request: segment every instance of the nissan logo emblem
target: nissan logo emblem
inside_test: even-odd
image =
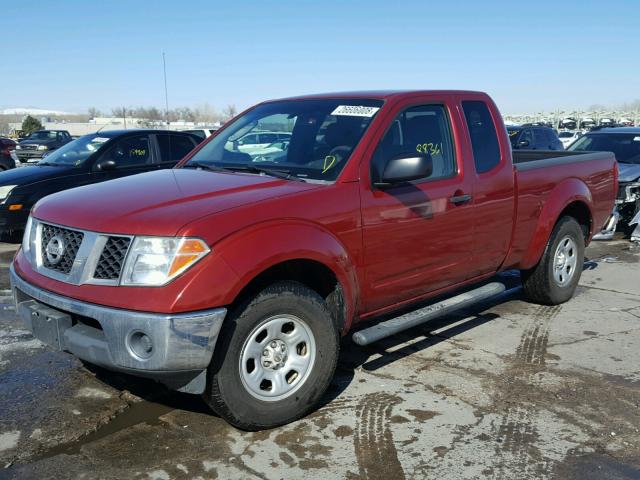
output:
[[[45,249],[46,256],[48,261],[53,265],[57,265],[62,259],[63,255],[65,251],[65,247],[64,240],[60,236],[54,235],[48,242]]]

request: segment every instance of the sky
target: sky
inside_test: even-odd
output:
[[[594,104],[615,105],[640,99],[640,27],[640,3],[636,0],[603,1],[539,0],[527,2],[488,0],[465,1],[320,0],[234,1],[71,1],[2,2],[3,42],[0,72],[0,108],[31,107],[80,112],[94,106],[108,112],[116,106],[164,106],[162,51],[166,53],[169,108],[209,104],[220,110],[230,103],[242,109],[262,100],[309,93],[380,89],[466,89],[487,91],[506,114],[585,108]]]

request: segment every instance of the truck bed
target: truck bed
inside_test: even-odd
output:
[[[599,230],[608,217],[617,186],[617,182],[611,182],[611,176],[617,165],[613,152],[581,152],[526,150],[514,150],[513,155],[516,195],[516,209],[513,228],[513,237],[511,251],[504,265],[527,269],[536,264],[547,240],[547,235],[541,236],[538,231],[541,227],[539,218],[548,218],[550,222],[555,222],[555,215],[549,215],[550,211],[560,212],[567,207],[564,191],[580,192],[575,195],[574,200],[583,200],[585,204],[591,205],[591,212],[584,212],[592,218],[591,235]]]
[[[543,168],[551,166],[572,163],[579,161],[588,161],[595,160],[610,159],[612,154],[608,152],[582,152],[559,150],[514,150],[512,153],[513,163],[517,171],[522,171],[537,168]]]

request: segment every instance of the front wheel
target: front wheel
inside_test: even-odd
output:
[[[314,291],[296,282],[280,282],[267,288],[234,310],[223,326],[208,374],[208,386],[204,399],[217,413],[231,424],[245,430],[258,430],[275,427],[296,420],[315,408],[332,380],[339,354],[339,334],[322,298]]]
[[[585,244],[584,234],[581,227],[573,217],[562,217],[554,227],[540,262],[534,268],[522,272],[523,285],[526,296],[534,302],[549,305],[556,305],[568,301],[573,295],[578,284],[583,267]]]

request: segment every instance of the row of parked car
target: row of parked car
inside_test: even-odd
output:
[[[200,128],[181,132],[157,130],[116,130],[90,134],[74,140],[66,130],[44,130],[35,132],[18,144],[10,139],[0,137],[0,172],[17,166],[31,165],[39,167],[0,173],[0,201],[3,207],[0,211],[0,231],[7,237],[20,237],[30,209],[40,198],[58,191],[157,169],[172,167],[199,143],[213,134],[215,128]],[[640,128],[606,128],[584,133],[578,130],[557,133],[553,128],[537,125],[507,126],[509,139],[513,150],[564,150],[566,145],[568,151],[613,151],[620,165],[620,186],[616,210],[602,238],[611,238],[620,220],[625,224],[631,224],[640,208]],[[249,155],[255,163],[273,161],[286,154],[291,136],[289,131],[262,131],[255,129],[229,142],[228,148]],[[633,231],[633,239],[640,239],[640,227]]]

